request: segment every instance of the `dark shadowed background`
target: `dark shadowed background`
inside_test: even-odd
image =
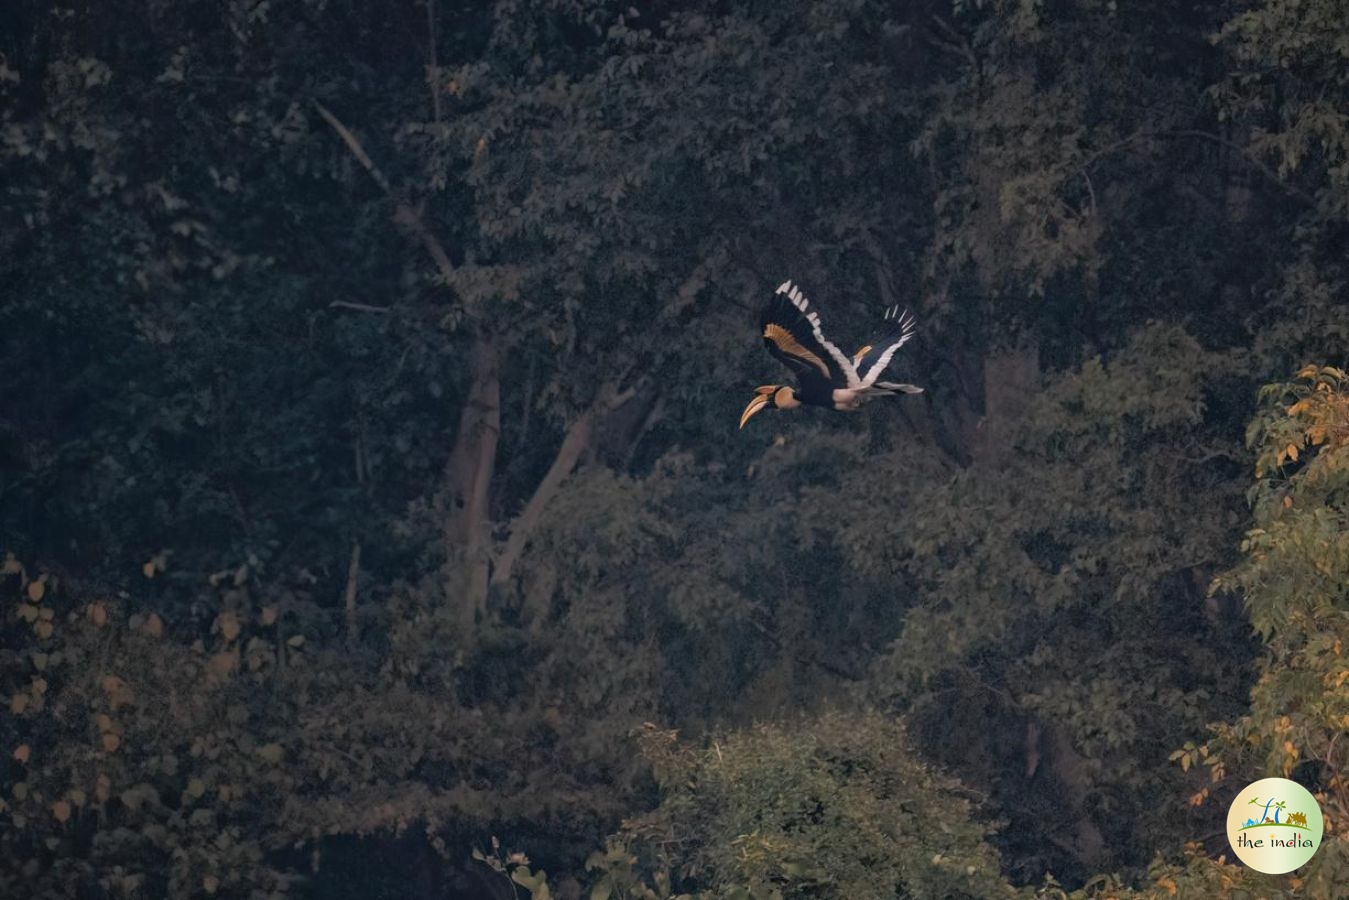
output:
[[[1349,635],[1349,400],[1345,249],[1349,244],[1349,12],[1344,1],[1026,0],[618,3],[595,0],[222,0],[10,0],[0,8],[0,553],[0,895],[19,897],[651,897],[802,898],[1060,896],[1344,896],[1349,889],[1348,703],[1340,639]],[[887,304],[909,306],[919,327],[891,370],[927,391],[847,416],[806,409],[736,421],[755,386],[787,378],[760,344],[757,311],[787,277],[804,286],[833,337],[850,350],[877,334]],[[1223,821],[1235,790],[1263,774],[1288,774],[1320,793],[1327,844],[1297,876],[1262,877],[1231,863]]]

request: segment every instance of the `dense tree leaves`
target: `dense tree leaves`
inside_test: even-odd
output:
[[[663,828],[716,821],[727,839],[680,860],[690,890],[751,891],[795,877],[745,811],[777,809],[752,789],[767,772],[789,773],[790,793],[870,790],[819,770],[820,752],[873,762],[890,723],[832,716],[796,729],[727,729],[861,705],[907,716],[912,750],[888,761],[913,774],[919,755],[984,792],[998,831],[955,818],[976,874],[923,882],[907,861],[933,849],[887,806],[868,809],[912,842],[867,844],[877,883],[924,894],[1120,874],[1110,889],[1225,891],[1250,884],[1183,841],[1207,835],[1223,786],[1196,782],[1198,763],[1229,778],[1284,768],[1334,789],[1337,669],[1326,602],[1344,526],[1333,460],[1345,343],[1345,17],[1342,2],[954,2],[622,3],[582,0],[173,4],[18,1],[0,11],[0,537],[5,550],[3,692],[9,877],[58,895],[70,884],[215,895],[324,890],[299,877],[330,850],[393,838],[451,856],[491,829],[532,844],[533,864],[494,857],[535,891],[540,863],[578,875],[600,835],[654,803]],[[738,435],[733,420],[751,387],[784,377],[753,336],[758,303],[786,276],[804,283],[839,340],[868,340],[884,304],[911,305],[922,328],[896,365],[927,394],[852,418],[767,413]],[[629,735],[643,721],[727,737],[688,764],[720,787],[693,800],[669,777],[654,790]],[[774,821],[856,895],[861,859],[830,830]],[[1250,467],[1239,437],[1253,417],[1260,468],[1245,562],[1237,565]],[[1315,360],[1319,366],[1257,407],[1255,389]],[[923,804],[960,790],[935,775]],[[1250,623],[1284,669],[1261,664]],[[1338,884],[1329,847],[1316,891]],[[755,866],[717,853],[753,844]],[[1201,754],[1207,722],[1231,725]],[[231,843],[209,844],[207,817]]]
[[[1246,533],[1243,563],[1213,582],[1213,591],[1240,591],[1253,624],[1266,646],[1248,712],[1233,723],[1219,726],[1208,760],[1216,779],[1234,764],[1252,763],[1264,772],[1303,779],[1313,788],[1334,834],[1304,873],[1310,890],[1327,897],[1343,893],[1349,883],[1349,860],[1344,851],[1343,823],[1347,821],[1344,756],[1338,745],[1349,723],[1349,710],[1342,687],[1349,671],[1342,658],[1346,639],[1343,611],[1349,603],[1349,407],[1349,378],[1338,368],[1308,366],[1295,382],[1270,385],[1261,392],[1266,404],[1249,429],[1251,442],[1257,451],[1256,483],[1251,492],[1255,527]]]
[[[603,873],[595,889],[602,896],[669,896],[671,891],[695,886],[698,897],[754,898],[1011,897],[1017,895],[999,876],[996,855],[983,840],[985,828],[973,819],[973,805],[956,784],[937,776],[912,757],[904,732],[894,722],[878,716],[829,714],[811,723],[758,728],[723,736],[704,749],[682,746],[674,733],[648,728],[641,738],[645,754],[655,766],[662,789],[662,803],[653,812],[629,822],[603,853],[596,853],[587,864]]]

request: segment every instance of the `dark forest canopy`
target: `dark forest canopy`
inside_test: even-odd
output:
[[[907,897],[1080,896],[1344,895],[1349,889],[1343,639],[1349,642],[1349,385],[1342,373],[1349,341],[1349,8],[1343,0],[1220,2],[1029,0],[617,3],[587,0],[222,2],[9,0],[0,10],[0,682],[0,894],[48,897],[510,896],[511,884],[536,896]],[[808,410],[735,427],[754,386],[785,377],[755,333],[759,308],[786,277],[803,285],[841,341],[860,343],[888,304],[910,307],[920,328],[893,371],[927,392],[850,417]],[[1287,774],[1317,791],[1331,824],[1323,849],[1297,877],[1262,877],[1233,864],[1221,823],[1237,788],[1267,774]]]

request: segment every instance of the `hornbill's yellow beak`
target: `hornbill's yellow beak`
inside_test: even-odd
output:
[[[739,426],[741,430],[750,418],[769,405],[777,388],[775,385],[767,385],[756,388],[756,395],[745,408],[740,419]]]

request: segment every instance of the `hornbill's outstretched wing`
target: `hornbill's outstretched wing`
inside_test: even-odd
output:
[[[882,341],[858,351],[855,357],[855,367],[860,376],[862,386],[874,385],[895,354],[914,335],[914,318],[906,311],[900,314],[900,309],[896,304],[885,311],[884,319],[894,323],[892,330]]]
[[[853,362],[835,345],[824,337],[817,314],[809,309],[809,302],[802,292],[789,280],[780,285],[764,312],[761,321],[761,335],[769,352],[788,366],[798,377],[804,388],[810,387],[826,393],[835,388],[858,388],[864,385]]]

